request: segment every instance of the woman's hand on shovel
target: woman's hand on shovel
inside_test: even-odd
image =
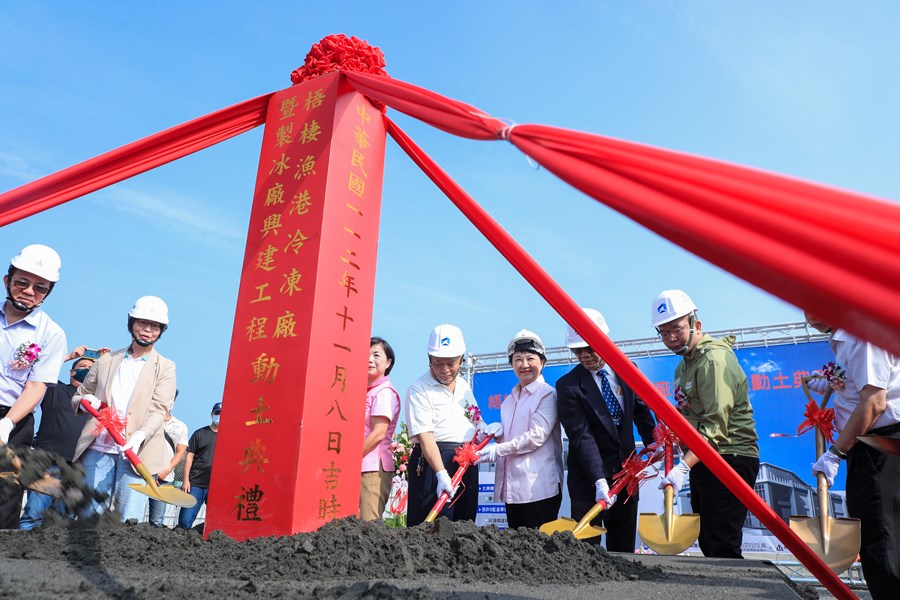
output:
[[[136,453],[139,451],[140,447],[146,438],[146,434],[141,431],[136,431],[120,449],[120,453],[124,456],[127,451],[131,450]]]

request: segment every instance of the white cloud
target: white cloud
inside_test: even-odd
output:
[[[246,237],[246,224],[231,218],[218,207],[212,207],[197,199],[171,193],[146,191],[117,186],[98,193],[98,198],[101,203],[118,211],[139,216],[161,226],[168,234],[179,233],[187,237],[199,237],[210,238],[227,243],[238,243],[242,245]]]
[[[8,177],[25,182],[31,181],[39,178],[43,175],[39,170],[29,165],[26,159],[20,156],[4,152],[0,152],[0,176]]]

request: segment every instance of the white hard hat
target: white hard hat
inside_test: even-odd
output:
[[[17,269],[26,271],[54,283],[59,281],[60,277],[61,260],[58,254],[51,248],[47,246],[38,244],[35,244],[24,247],[15,257],[11,258],[10,264]]]
[[[169,325],[168,309],[167,305],[161,298],[154,296],[143,296],[136,301],[127,316],[137,319],[142,319],[159,323],[165,325]]]
[[[586,347],[590,345],[570,326],[567,326],[566,340],[565,345],[570,349]],[[581,308],[589,317],[601,330],[605,334],[609,334],[609,328],[602,314],[597,310],[590,308]]]
[[[684,292],[680,290],[664,290],[654,300],[651,309],[651,322],[654,327],[661,325],[690,314],[697,310],[696,306],[689,296]]]
[[[439,358],[450,358],[462,356],[466,353],[466,348],[463,336],[461,331],[458,327],[448,324],[443,324],[435,327],[429,338],[428,345],[428,355]]]
[[[516,351],[520,351],[531,352],[539,355],[545,358],[545,348],[541,339],[537,334],[525,329],[519,331],[509,343],[507,350],[507,354],[510,359]]]

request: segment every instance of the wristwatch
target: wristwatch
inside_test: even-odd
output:
[[[842,460],[846,460],[848,458],[848,454],[840,450],[833,444],[829,449],[830,452]]]

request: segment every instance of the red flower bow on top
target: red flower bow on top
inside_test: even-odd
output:
[[[380,49],[367,43],[353,36],[349,37],[343,34],[333,34],[327,36],[312,46],[306,57],[303,65],[291,73],[291,80],[294,85],[299,84],[336,70],[353,71],[389,77],[384,69],[386,63],[384,56]],[[372,102],[382,112],[386,112],[386,107],[382,102]]]
[[[802,422],[798,428],[797,435],[801,435],[817,426],[820,429],[828,443],[834,443],[833,435],[834,425],[834,412],[832,408],[821,409],[813,399],[807,403],[804,415],[807,419]]]

